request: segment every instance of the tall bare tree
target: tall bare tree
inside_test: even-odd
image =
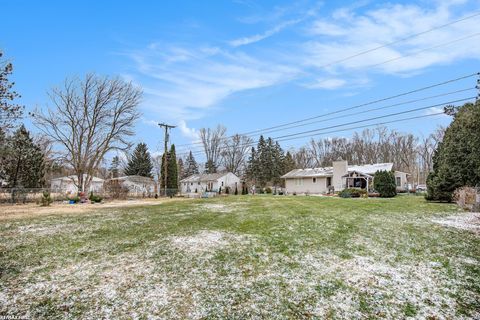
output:
[[[62,88],[55,88],[49,93],[53,106],[45,113],[41,111],[35,112],[34,119],[36,126],[54,142],[62,147],[64,161],[71,166],[77,178],[77,184],[79,191],[88,190],[94,172],[100,165],[105,154],[110,151],[117,150],[125,151],[131,147],[128,137],[132,136],[134,123],[139,118],[138,105],[141,99],[142,93],[141,89],[118,78],[101,77],[89,73],[84,79],[75,78],[67,79]]]
[[[208,128],[201,128],[199,131],[199,135],[202,142],[206,158],[206,168],[205,168],[208,173],[212,173],[216,172],[218,168],[220,163],[221,151],[223,143],[225,139],[226,128],[222,125],[218,125],[215,129]]]
[[[221,152],[222,162],[226,170],[233,173],[237,175],[241,175],[244,171],[248,155],[253,142],[252,138],[244,135],[236,134],[228,139],[224,139],[222,150]]]

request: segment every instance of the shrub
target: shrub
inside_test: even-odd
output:
[[[80,197],[78,196],[72,196],[68,197],[69,202],[70,201],[74,201],[72,202],[76,203],[80,202]]]
[[[363,197],[367,196],[367,191],[363,189],[347,188],[348,189],[343,189],[343,190],[339,192],[339,196],[343,198],[356,198]]]
[[[46,191],[44,191],[41,198],[41,206],[49,206],[53,201],[51,197],[50,192]]]
[[[270,194],[272,193],[272,189],[270,187],[266,187],[265,189],[265,193]]]
[[[90,201],[93,202],[98,203],[102,201],[103,199],[104,198],[99,195],[94,195],[93,192],[91,192],[89,198]]]
[[[453,199],[457,204],[460,207],[465,210],[473,210],[475,206],[477,193],[476,189],[472,187],[462,187],[456,189],[453,194]]]
[[[220,185],[218,192],[220,194],[222,194],[222,188]]]
[[[384,170],[380,170],[375,173],[374,180],[374,189],[379,193],[381,198],[387,198],[396,196],[396,185],[394,172]]]
[[[228,194],[230,194],[230,188],[228,187],[225,188],[225,193]]]
[[[238,190],[237,185],[235,188],[234,195],[238,195]]]

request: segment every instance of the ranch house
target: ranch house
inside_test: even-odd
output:
[[[379,170],[391,171],[393,167],[393,163],[382,163],[362,165],[348,165],[347,161],[343,160],[333,162],[332,167],[313,168],[301,169],[295,169],[282,176],[285,181],[285,188],[287,193],[306,194],[324,194],[329,192],[329,190],[340,191],[346,188],[359,188],[368,190],[373,189],[373,182],[375,173]],[[406,190],[407,186],[407,173],[398,171],[394,171],[397,190],[402,191]]]

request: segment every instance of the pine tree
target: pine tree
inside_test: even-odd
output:
[[[146,143],[139,143],[135,149],[124,171],[125,175],[129,176],[132,175],[136,175],[146,177],[153,177],[152,172],[153,166],[150,155],[148,151]]]
[[[182,179],[185,178],[194,174],[198,174],[199,172],[198,164],[197,163],[191,151],[190,151],[185,161],[185,168],[184,173],[182,177]]]
[[[254,147],[253,148],[252,146],[250,155],[248,160],[247,163],[246,175],[248,180],[252,181],[255,185],[256,182],[256,178],[258,173],[258,164],[256,151]]]
[[[178,170],[176,158],[175,145],[172,144],[170,150],[167,154],[168,159],[167,166],[167,184],[166,188],[168,191],[167,195],[171,195],[175,193],[178,186]],[[161,176],[164,177],[165,175],[165,153],[162,157]],[[163,177],[161,180],[161,187],[165,189],[165,180]]]
[[[168,166],[167,187],[171,189],[178,189],[178,170],[176,156],[175,145],[173,144],[172,143],[169,154],[170,158],[168,164],[167,163]]]
[[[211,173],[215,173],[217,172],[217,168],[215,164],[212,160],[208,160],[205,164],[205,168],[204,173],[211,174]]]
[[[114,156],[112,159],[111,164],[109,170],[112,178],[116,178],[119,177],[119,171],[120,161],[118,156]]]
[[[45,168],[44,157],[40,147],[34,143],[29,133],[23,125],[11,136],[6,139],[6,148],[8,148],[7,154],[5,158],[4,169],[8,187],[15,188],[21,187],[26,188],[38,188],[43,187],[44,183]]]
[[[294,160],[293,157],[289,151],[287,151],[283,161],[283,171],[282,175],[287,173],[296,168],[296,165]]]
[[[282,180],[280,177],[284,174],[284,161],[285,155],[283,150],[278,142],[275,142],[274,146],[273,147],[273,159],[272,163],[273,173],[272,180],[275,185],[277,185],[281,184]]]
[[[433,171],[429,175],[427,181],[427,200],[451,201],[453,193],[457,188],[465,186],[480,186],[480,100],[474,104],[468,103],[459,108],[451,107],[447,110],[454,117],[452,122],[445,132],[443,140],[438,146],[433,158]]]

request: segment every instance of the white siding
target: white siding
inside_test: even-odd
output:
[[[311,194],[318,194],[327,193],[328,189],[327,184],[326,186],[327,181],[327,177],[320,177],[314,178],[310,177],[308,178],[287,178],[285,182],[285,187],[288,194],[294,194],[292,193],[302,194],[306,193]],[[316,182],[313,180],[316,179]]]

